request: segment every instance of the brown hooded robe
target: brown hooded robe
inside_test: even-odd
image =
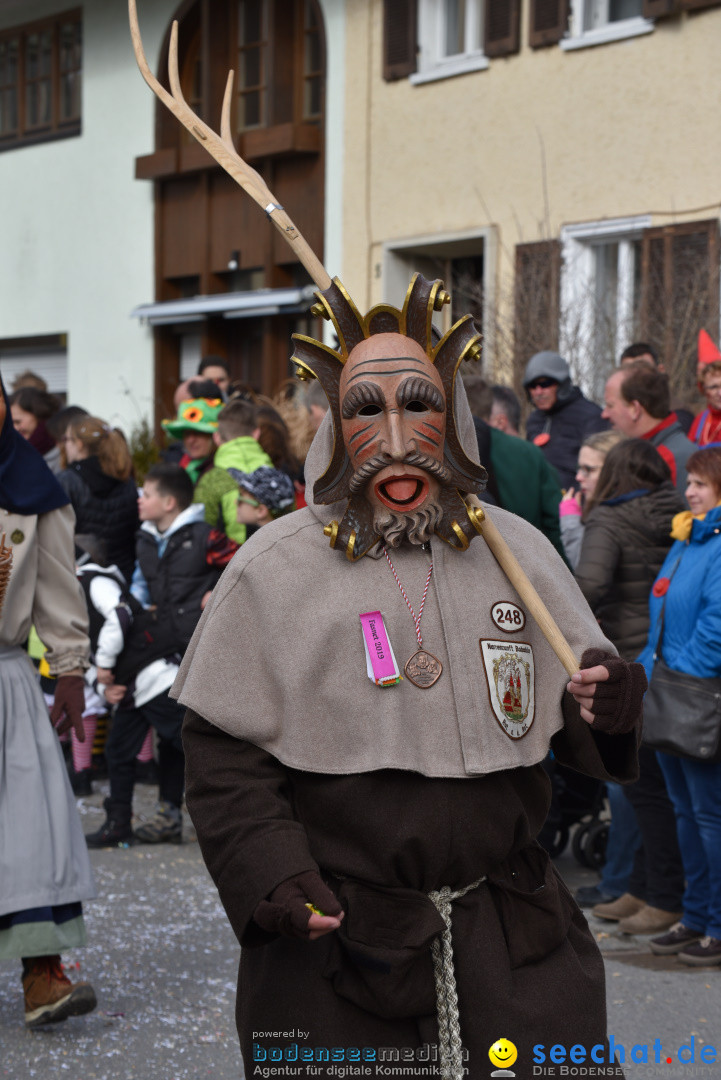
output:
[[[382,1062],[411,1076],[436,1075],[438,1032],[430,942],[444,927],[427,894],[446,885],[459,890],[487,874],[488,880],[453,903],[453,943],[462,1039],[471,1080],[490,1075],[489,1047],[502,1037],[517,1045],[516,1077],[531,1076],[534,1045],[585,1045],[587,1052],[606,1041],[604,968],[587,923],[536,839],[549,807],[549,784],[541,762],[550,747],[559,761],[601,779],[629,781],[636,777],[636,733],[612,737],[590,729],[563,688],[568,678],[529,617],[518,637],[532,644],[535,661],[535,715],[526,735],[511,739],[494,713],[490,681],[481,659],[480,640],[515,641],[490,620],[495,601],[520,602],[480,537],[461,553],[433,539],[434,577],[422,623],[424,646],[445,663],[437,685],[421,691],[408,682],[382,690],[367,679],[358,613],[381,608],[400,667],[416,648],[413,624],[385,559],[364,558],[355,565],[330,548],[322,530],[338,508],[316,506],[277,520],[246,543],[224,575],[193,639],[173,692],[189,707],[184,728],[188,805],[209,870],[242,948],[236,1016],[247,1077],[275,1065],[283,1076],[340,1075],[375,1075]],[[559,556],[539,531],[513,515],[494,510],[494,519],[577,652],[598,645],[612,652]],[[253,910],[283,879],[318,868],[347,911],[341,929],[312,942],[271,936],[254,924]],[[416,609],[429,561],[428,552],[402,546],[392,558]],[[308,484],[328,460],[329,431],[326,422],[308,459]],[[595,1075],[623,1075],[613,1066],[594,1065]],[[301,1058],[313,1050],[314,1065],[306,1067]]]

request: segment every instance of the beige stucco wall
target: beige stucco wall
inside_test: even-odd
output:
[[[498,226],[497,278],[509,277],[515,243],[557,236],[563,224],[652,213],[654,224],[718,216],[721,199],[721,68],[717,60],[721,38],[721,8],[656,22],[653,33],[571,52],[555,46],[533,51],[528,46],[528,2],[522,4],[522,49],[518,55],[490,61],[489,69],[419,85],[404,80],[386,84],[382,78],[382,0],[348,0],[344,249],[343,278],[360,305],[401,298],[384,295],[381,244],[398,238]]]

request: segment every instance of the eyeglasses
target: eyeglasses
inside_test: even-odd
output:
[[[244,503],[254,508],[259,508],[260,504],[258,501],[250,497],[238,494],[238,503]]]
[[[589,475],[595,472],[600,470],[601,466],[578,465],[577,472],[583,475]]]
[[[529,391],[539,388],[546,389],[558,385],[556,380],[550,378],[545,377],[534,380],[528,387]]]

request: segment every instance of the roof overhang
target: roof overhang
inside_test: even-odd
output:
[[[314,298],[316,286],[306,285],[301,287],[256,290],[234,293],[226,293],[192,297],[176,300],[143,304],[132,310],[131,316],[152,326],[194,323],[200,323],[209,317],[220,317],[226,319],[251,318],[271,315],[306,312]]]

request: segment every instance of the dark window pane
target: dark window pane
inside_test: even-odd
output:
[[[59,33],[59,60],[61,73],[80,69],[81,51],[80,24],[62,24]]]
[[[320,39],[318,33],[307,33],[305,37],[305,71],[307,75],[319,71],[321,64],[321,52]]]
[[[41,76],[47,76],[51,74],[52,60],[52,31],[48,30],[43,33],[40,37],[39,48],[39,68]]]
[[[642,15],[643,0],[610,0],[609,7],[609,21],[611,22]]]
[[[6,86],[16,83],[18,75],[17,64],[18,52],[19,44],[17,39],[4,42],[0,42],[0,86]]]
[[[306,79],[305,84],[304,107],[304,118],[309,119],[319,116],[321,112],[321,78],[317,76],[315,77]]]
[[[17,93],[15,88],[8,88],[0,92],[0,135],[6,135],[16,131],[18,122],[17,111]]]
[[[37,83],[30,83],[26,89],[26,120],[29,127],[37,126],[38,122],[37,111]]]
[[[51,123],[51,85],[48,80],[44,80],[38,83],[38,109],[39,123],[44,126]]]
[[[465,0],[446,0],[446,30],[445,55],[455,55],[465,52]]]
[[[262,2],[257,2],[257,0],[244,0],[241,4],[241,15],[240,19],[241,37],[241,44],[247,45],[258,42],[262,40]]]
[[[67,120],[79,117],[80,111],[81,77],[80,72],[70,72],[62,77],[61,86],[60,119]]]
[[[241,96],[241,126],[246,128],[259,126],[261,122],[261,97],[259,91],[251,91]]]
[[[39,39],[37,34],[30,34],[26,40],[26,79],[33,79],[37,78],[38,72],[38,63]]]
[[[261,81],[261,50],[256,48],[244,51],[241,58],[242,63],[241,70],[241,86],[246,87],[254,87],[259,85]]]

